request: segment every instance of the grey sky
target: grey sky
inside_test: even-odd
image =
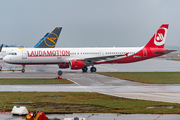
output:
[[[180,1],[178,0],[0,0],[0,44],[4,43],[10,45],[23,45],[29,47],[33,47],[46,33],[51,31],[57,26],[62,26],[63,28],[56,47],[91,47],[95,46],[99,47],[114,46],[142,46],[146,44],[157,30],[163,23],[170,23],[166,41],[166,46],[180,46],[180,29]]]

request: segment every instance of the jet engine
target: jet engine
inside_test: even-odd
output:
[[[73,69],[80,69],[84,68],[85,64],[84,61],[75,61],[73,60],[69,62],[70,68]]]

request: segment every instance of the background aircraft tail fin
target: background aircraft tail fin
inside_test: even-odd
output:
[[[50,34],[48,33],[46,33],[43,38],[42,37],[34,47],[35,47],[35,48],[43,42],[45,38]]]
[[[147,43],[145,47],[149,47],[160,48],[164,48],[165,42],[166,37],[169,24],[162,24],[161,26],[153,36],[149,42]]]
[[[3,43],[0,47],[0,52],[1,52],[3,45]]]
[[[62,29],[62,27],[56,27],[51,33],[47,35],[46,33],[45,37],[42,38],[45,38],[41,41],[42,42],[38,44],[38,43],[33,47],[38,48],[54,48],[56,44],[59,37],[60,33]]]

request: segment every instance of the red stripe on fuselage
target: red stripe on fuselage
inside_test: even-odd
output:
[[[127,57],[115,60],[102,62],[96,62],[93,64],[97,64],[112,63],[127,63],[136,62],[148,59],[155,57],[157,57],[165,54],[167,53],[155,53],[155,51],[164,51],[169,50],[171,49],[157,48],[150,48],[146,47],[144,48],[135,54]],[[145,52],[147,53],[144,53]]]

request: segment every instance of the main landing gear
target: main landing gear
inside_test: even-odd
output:
[[[96,70],[96,67],[92,66],[94,67],[91,67],[90,71],[92,72],[96,72],[97,68]]]
[[[97,68],[96,70],[96,67],[92,66],[90,69],[91,72],[96,72]],[[88,69],[86,65],[82,70],[83,74],[85,71],[86,73]]]
[[[83,67],[82,72],[87,72],[88,69],[87,66],[84,66],[84,69]]]

